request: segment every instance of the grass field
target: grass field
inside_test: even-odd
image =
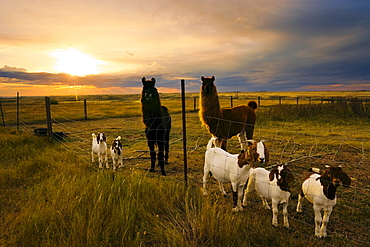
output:
[[[289,92],[284,96],[292,98],[292,103],[279,105],[276,96],[263,92],[255,133],[255,139],[265,139],[271,153],[271,164],[289,162],[296,179],[292,186],[292,198],[289,206],[290,228],[271,227],[272,212],[263,209],[257,194],[252,196],[250,205],[241,213],[231,213],[231,194],[227,197],[222,197],[213,178],[209,179],[210,195],[204,197],[201,192],[205,146],[210,136],[193,110],[193,98],[198,95],[189,95],[187,101],[188,186],[184,184],[182,138],[181,100],[178,94],[161,94],[162,104],[170,108],[172,120],[170,164],[166,167],[167,177],[146,172],[149,164],[146,142],[141,121],[139,95],[86,97],[88,104],[88,121],[76,121],[84,118],[83,101],[73,101],[73,97],[52,97],[53,130],[68,132],[70,136],[63,142],[50,142],[45,138],[32,136],[33,128],[45,127],[43,98],[21,98],[21,126],[18,134],[14,125],[3,127],[1,132],[0,161],[1,208],[0,245],[5,246],[369,246],[370,238],[367,233],[370,227],[369,172],[370,129],[367,103],[347,102],[326,103],[302,102],[297,105],[293,97],[304,97],[304,93],[293,95]],[[329,236],[325,239],[314,238],[313,209],[306,200],[303,215],[295,214],[295,208],[300,186],[309,167],[314,166],[323,169],[326,163],[343,165],[343,169],[354,179],[351,188],[339,187],[338,192],[338,203],[334,208],[328,227]],[[115,172],[108,170],[99,170],[96,163],[92,164],[90,154],[92,132],[105,131],[110,143],[115,136],[121,135],[124,146],[124,167]],[[258,94],[235,93],[221,94],[222,107],[230,106],[230,96],[237,97],[232,103],[236,105],[258,99]],[[229,152],[236,153],[239,149],[237,139],[233,137],[228,144]],[[11,123],[10,104],[3,104],[6,122]],[[317,92],[317,96],[310,94],[312,98],[322,96],[329,98],[339,96]],[[282,216],[280,212],[278,223],[282,224]],[[340,97],[352,97],[343,92]],[[356,93],[355,97],[368,97]],[[269,94],[271,101],[266,101]]]

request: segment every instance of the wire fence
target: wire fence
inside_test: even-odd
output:
[[[370,231],[369,170],[369,161],[370,137],[357,128],[343,135],[337,134],[332,131],[329,135],[324,130],[316,129],[312,130],[307,126],[295,126],[288,123],[280,123],[275,126],[267,125],[259,125],[257,120],[253,139],[264,140],[270,152],[270,164],[266,164],[266,168],[275,165],[288,163],[292,172],[296,178],[291,187],[292,191],[291,200],[289,208],[290,231],[313,240],[314,223],[312,206],[307,202],[303,205],[306,212],[303,216],[294,213],[300,187],[309,168],[314,167],[324,168],[324,164],[333,164],[342,165],[344,170],[353,180],[351,187],[338,189],[338,203],[335,207],[329,221],[328,234],[341,237],[358,246],[365,246],[369,244],[370,239],[365,233]],[[131,108],[125,108],[125,102],[117,102],[110,104],[106,102],[95,102],[88,112],[89,116],[86,121],[82,102],[71,102],[51,104],[51,115],[53,126],[53,131],[65,133],[68,137],[56,140],[67,149],[91,162],[91,133],[104,132],[108,138],[108,146],[118,136],[122,136],[124,162],[122,169],[134,169],[147,170],[149,166],[149,155],[140,112],[140,102],[128,102]],[[188,97],[186,102],[188,106],[186,118],[188,132],[187,143],[189,170],[189,184],[201,187],[202,183],[205,147],[211,137],[205,128],[201,126],[197,112],[192,109],[193,97]],[[182,167],[183,151],[182,142],[181,115],[176,106],[174,111],[170,111],[173,123],[170,141],[170,164],[166,167],[167,175],[182,182]],[[19,131],[25,133],[34,134],[34,129],[45,128],[45,108],[42,98],[37,102],[34,98],[31,102],[20,100]],[[262,210],[262,204],[259,198],[257,194],[248,201],[251,205],[247,210]],[[237,138],[232,138],[228,143],[228,152],[233,153],[239,153],[239,144]],[[4,117],[10,116],[10,105],[14,106],[15,102],[10,102],[6,105],[2,104]],[[213,187],[213,194],[218,194],[215,182],[207,187]],[[267,218],[269,222],[272,216],[271,212],[265,212]],[[327,241],[323,245],[330,245]],[[107,105],[103,109],[102,104]],[[98,167],[95,162],[93,166]],[[105,117],[111,115],[115,117]]]

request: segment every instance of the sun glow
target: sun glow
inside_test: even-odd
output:
[[[71,75],[82,76],[99,73],[99,67],[103,62],[94,58],[75,49],[68,49],[64,50],[58,50],[50,54],[57,58],[57,63],[55,68],[58,72],[67,73]]]

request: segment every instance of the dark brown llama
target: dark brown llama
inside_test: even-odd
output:
[[[168,163],[169,149],[169,140],[171,125],[171,118],[166,107],[161,105],[159,95],[157,90],[155,87],[155,79],[147,80],[143,76],[142,81],[143,87],[141,95],[141,103],[142,109],[143,121],[146,127],[145,129],[145,133],[150,151],[151,163],[150,172],[155,172],[156,155],[155,146],[156,144],[158,147],[158,164],[160,167],[162,175],[166,175],[164,167],[165,163]]]
[[[218,137],[218,143],[221,144],[222,149],[226,150],[227,140],[234,136],[239,134],[239,139],[242,150],[246,150],[247,140],[253,139],[254,125],[255,125],[257,104],[255,101],[251,101],[246,105],[242,105],[230,108],[221,109],[220,106],[219,99],[216,87],[214,83],[216,77],[206,77],[202,76],[201,79],[202,83],[200,91],[200,109],[199,114],[201,122],[206,126],[208,130],[213,136]]]

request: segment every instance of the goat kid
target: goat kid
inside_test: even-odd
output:
[[[290,196],[290,188],[289,184],[294,180],[294,177],[287,166],[288,165],[276,165],[270,172],[263,168],[251,168],[249,175],[249,179],[247,187],[244,193],[243,206],[247,206],[247,200],[248,194],[255,190],[262,199],[263,206],[267,209],[271,209],[268,204],[267,199],[271,199],[272,203],[273,218],[272,219],[272,225],[276,227],[278,226],[278,204],[282,204],[283,208],[284,226],[288,228],[289,227],[288,216],[288,211],[287,209]]]
[[[226,195],[223,185],[223,183],[231,183],[233,192],[233,207],[232,211],[242,211],[243,209],[241,204],[241,200],[243,196],[244,187],[248,178],[248,174],[251,167],[251,163],[257,161],[258,156],[249,146],[246,151],[239,154],[231,154],[224,150],[218,147],[212,148],[212,144],[214,144],[217,139],[216,137],[212,137],[208,143],[207,148],[205,155],[205,160],[203,182],[203,194],[207,196],[207,191],[206,187],[208,174],[209,176],[210,172],[214,178],[219,182],[220,189],[223,194]]]
[[[112,145],[110,149],[110,153],[112,158],[113,164],[113,170],[117,170],[115,169],[123,166],[122,159],[122,147],[121,138],[119,135],[112,143]],[[117,168],[116,166],[117,163]]]
[[[341,182],[345,187],[349,187],[351,182],[351,178],[347,174],[343,172],[341,166],[326,166],[326,170],[320,175],[311,168],[305,181],[303,182],[301,191],[298,197],[298,202],[296,210],[298,213],[302,213],[302,203],[305,197],[306,199],[313,204],[315,223],[315,236],[320,238],[328,236],[326,230],[330,215],[337,200],[336,194],[336,190],[340,185]],[[321,215],[321,211],[325,212],[323,213],[323,219]]]
[[[99,164],[99,168],[103,168],[103,157],[104,155],[106,166],[106,168],[109,169],[108,161],[107,156],[107,150],[106,137],[104,133],[99,133],[96,136],[94,132],[92,135],[92,153],[91,151],[92,157],[92,162],[94,162],[94,154],[97,154],[98,156]]]

